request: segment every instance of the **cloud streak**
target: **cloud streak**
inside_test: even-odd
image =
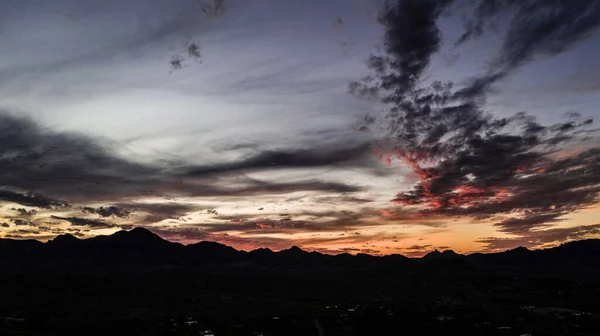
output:
[[[0,190],[0,199],[26,205],[48,208],[62,206],[68,204],[40,194],[45,194],[75,201],[115,201],[128,198],[146,196],[149,190],[156,195],[174,194],[180,196],[247,196],[263,194],[278,194],[296,191],[353,192],[361,189],[350,185],[313,179],[295,182],[278,183],[253,179],[243,179],[244,185],[236,187],[216,184],[213,178],[227,173],[285,168],[325,167],[339,163],[351,161],[353,156],[366,155],[366,147],[351,149],[332,149],[314,153],[310,151],[284,152],[267,151],[252,158],[233,163],[208,166],[198,166],[187,163],[152,165],[138,163],[124,159],[111,152],[110,148],[102,145],[89,137],[73,133],[57,133],[42,128],[31,120],[6,114],[0,114],[0,142],[4,143],[0,151],[0,184],[15,190],[35,191],[40,193],[20,193],[10,190]],[[97,214],[104,217],[111,216],[123,217],[127,214],[111,207],[94,209],[87,207],[83,211]]]
[[[86,226],[92,228],[110,228],[115,227],[115,225],[98,220],[76,217],[69,217],[51,216],[51,218],[55,219],[69,222],[73,226]]]

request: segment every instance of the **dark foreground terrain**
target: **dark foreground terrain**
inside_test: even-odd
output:
[[[591,240],[569,243],[549,250],[531,251],[521,248],[497,254],[461,256],[452,252],[432,253],[422,259],[410,259],[399,255],[382,257],[340,255],[336,257],[307,252],[294,248],[276,253],[269,250],[259,250],[247,253],[214,243],[203,243],[187,246],[166,242],[143,228],[80,241],[72,236],[62,236],[50,242],[0,240],[0,335],[598,335],[600,321],[600,240]]]

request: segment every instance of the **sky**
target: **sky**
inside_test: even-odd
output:
[[[417,257],[436,249],[467,253],[500,251],[521,246],[540,249],[573,240],[600,237],[600,154],[594,120],[600,116],[600,33],[600,1],[494,0],[224,0],[7,0],[0,2],[0,204],[0,238],[49,240],[63,233],[85,238],[143,226],[164,238],[186,244],[211,239],[246,251],[262,247],[280,250],[294,246],[326,253],[402,254]]]

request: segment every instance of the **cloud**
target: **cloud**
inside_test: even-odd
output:
[[[501,19],[510,25],[505,32],[499,52],[492,60],[487,74],[478,77],[464,93],[481,94],[493,83],[507,76],[519,68],[541,56],[552,56],[560,54],[573,48],[576,44],[589,38],[600,26],[600,4],[596,1],[578,0],[566,2],[541,0],[526,0],[522,1],[514,0],[483,0],[478,2],[472,15],[466,22],[466,30],[457,43],[458,46],[470,39],[482,36],[490,27],[499,23],[496,19]]]
[[[316,196],[315,201],[319,203],[344,204],[362,204],[371,203],[375,201],[369,198],[365,198],[349,196],[322,196],[317,198]]]
[[[360,253],[365,254],[376,255],[380,252],[374,249],[356,248],[340,248],[342,249],[331,251],[334,253],[338,252],[347,253],[353,253],[357,254]]]
[[[228,9],[228,6],[225,0],[213,0],[207,1],[201,5],[201,10],[207,17],[212,18],[219,18],[225,15]]]
[[[380,23],[385,27],[384,39],[385,49],[389,57],[393,58],[394,62],[389,62],[390,58],[382,59],[374,56],[370,60],[371,67],[381,73],[389,68],[393,71],[387,73],[387,77],[382,78],[381,87],[385,89],[395,88],[400,95],[416,86],[423,73],[429,65],[431,56],[439,50],[441,39],[441,34],[435,20],[449,7],[453,0],[402,0],[400,1],[389,1],[385,3],[379,18]]]
[[[17,226],[32,226],[33,224],[33,223],[27,220],[15,218],[12,218],[11,221],[12,222]]]
[[[350,185],[342,183],[331,182],[327,182],[316,180],[305,180],[301,182],[275,183],[254,180],[247,187],[231,188],[207,188],[206,195],[223,196],[249,196],[265,194],[269,194],[273,195],[290,193],[298,191],[317,191],[343,193],[350,192],[357,192],[362,190],[362,187]]]
[[[202,223],[190,224],[206,233],[219,233],[231,231],[240,232],[244,234],[266,234],[284,233],[286,234],[316,232],[314,233],[353,230],[370,225],[369,219],[377,213],[367,209],[355,212],[351,211],[307,212],[307,211],[290,214],[260,214],[260,216],[244,214],[240,214],[233,216],[228,216],[218,215],[214,217],[216,221],[211,223]]]
[[[134,223],[140,225],[160,222],[166,219],[177,219],[183,217],[187,214],[199,210],[200,206],[177,203],[170,203],[119,203],[114,206],[120,209],[125,209],[129,213],[136,213],[137,216],[141,212],[147,214],[140,220],[138,220]]]
[[[19,216],[23,216],[28,217],[35,216],[37,213],[37,211],[33,209],[31,210],[27,210],[23,208],[20,208],[15,210]]]
[[[566,2],[539,0],[526,0],[522,1],[514,0],[479,1],[471,17],[466,21],[465,30],[458,43],[463,43],[470,39],[480,37],[494,25],[498,24],[498,19],[509,22],[510,28],[506,31],[500,52],[495,63],[504,67],[513,68],[531,60],[537,54],[558,54],[570,48],[574,44],[588,37],[588,34],[600,26],[600,5],[595,1],[578,0]]]
[[[123,208],[114,206],[110,206],[106,207],[100,207],[96,208],[90,207],[83,207],[82,210],[84,213],[88,213],[100,215],[102,217],[111,217],[124,218],[128,217],[131,213]]]
[[[587,238],[591,236],[600,234],[600,223],[593,225],[562,228],[555,228],[544,230],[531,231],[514,238],[500,238],[490,237],[477,240],[477,242],[485,244],[484,251],[500,251],[515,248],[520,246],[532,248],[541,247],[548,244],[554,245],[558,243],[562,243],[575,240],[579,240]]]
[[[600,189],[600,149],[592,148],[576,155],[566,155],[561,149],[598,135],[591,127],[592,120],[572,115],[566,121],[544,126],[524,111],[509,117],[498,117],[486,111],[485,98],[492,85],[539,55],[551,56],[560,54],[584,39],[600,24],[598,2],[581,1],[576,4],[539,1],[492,1],[500,6],[515,6],[514,17],[498,54],[492,58],[491,68],[476,76],[444,82],[429,77],[425,80],[424,75],[432,57],[438,55],[443,41],[437,24],[441,15],[451,10],[451,1],[434,1],[400,0],[387,2],[382,11],[380,20],[384,27],[384,54],[372,56],[367,64],[373,73],[364,84],[378,89],[378,96],[389,108],[385,115],[383,129],[387,136],[381,147],[383,160],[398,159],[413,171],[419,181],[412,189],[398,193],[393,202],[403,207],[416,208],[419,216],[444,218],[458,216],[486,218],[501,214],[514,216],[496,224],[504,232],[521,233],[556,222],[559,217],[597,202]],[[536,2],[549,11],[537,11]],[[481,1],[480,9],[487,6]]]
[[[419,251],[427,249],[432,247],[432,245],[413,245],[404,249],[407,250],[415,250]]]
[[[93,228],[110,228],[115,227],[115,225],[102,221],[91,219],[75,217],[66,217],[54,216],[54,215],[50,218],[66,221],[71,223],[71,225],[76,226],[87,226]]]
[[[242,172],[261,170],[266,170],[288,168],[302,168],[323,167],[347,164],[351,161],[356,161],[362,157],[372,153],[369,145],[364,144],[356,147],[329,150],[307,149],[301,149],[290,151],[280,151],[272,150],[264,151],[258,154],[234,163],[195,168],[187,173],[191,176],[195,176],[211,174]]]
[[[20,204],[21,205],[41,208],[48,209],[68,206],[69,205],[65,202],[49,198],[39,194],[31,192],[25,193],[20,193],[14,192],[7,190],[0,190],[0,200],[2,201]],[[0,158],[0,163],[2,162]]]
[[[38,125],[29,119],[0,112],[0,143],[4,144],[0,150],[0,183],[8,189],[0,190],[0,200],[18,203],[22,205],[49,208],[67,206],[66,202],[54,200],[51,196],[77,203],[98,202],[116,202],[137,197],[156,196],[251,196],[263,194],[279,194],[297,191],[348,192],[360,191],[360,187],[339,183],[309,179],[301,181],[280,183],[244,178],[234,185],[229,185],[214,178],[223,174],[280,168],[300,168],[325,166],[349,162],[353,156],[366,155],[367,147],[345,149],[301,150],[284,152],[268,151],[237,162],[207,166],[199,166],[184,162],[163,162],[155,164],[141,164],[118,156],[113,148],[97,140],[80,134],[54,132]],[[101,208],[93,210],[88,206],[84,211],[93,212],[102,216],[108,214],[119,217],[126,214],[114,208]],[[19,193],[13,190],[33,190],[37,193]]]
[[[8,232],[5,237],[8,238],[20,238],[21,235],[40,234],[40,231],[36,229],[20,229],[16,230],[13,230]]]
[[[561,221],[559,217],[563,215],[563,213],[553,213],[535,214],[523,217],[524,218],[511,218],[507,219],[495,224],[493,224],[501,229],[499,231],[512,234],[522,234],[527,232],[535,228],[539,228],[541,226],[549,226],[555,222]]]
[[[160,171],[157,169],[127,161],[116,156],[90,138],[75,133],[58,133],[42,128],[29,119],[0,113],[0,141],[3,145],[0,151],[0,184],[22,190],[35,190],[43,194],[56,195],[67,198],[96,198],[110,198],[120,193],[129,194],[146,184],[155,184]],[[44,197],[33,195],[20,196],[11,191],[4,191],[0,194],[4,200],[12,200],[46,208],[54,206],[57,202]]]

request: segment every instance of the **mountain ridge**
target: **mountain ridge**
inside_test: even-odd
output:
[[[569,254],[586,255],[586,251],[600,251],[600,239],[591,239],[569,242],[551,248],[535,250],[530,250],[524,247],[519,247],[496,253],[476,253],[464,255],[448,249],[442,252],[435,250],[428,253],[420,258],[409,258],[400,254],[377,256],[361,253],[357,255],[349,255],[345,253],[334,255],[324,254],[315,251],[311,252],[304,250],[297,246],[277,251],[266,248],[261,248],[250,251],[244,251],[213,241],[202,241],[187,245],[166,240],[146,228],[136,228],[128,231],[122,230],[110,235],[81,239],[69,234],[61,235],[45,243],[33,240],[0,239],[0,251],[10,258],[11,250],[16,252],[36,249],[45,250],[72,248],[77,247],[77,252],[85,254],[87,249],[102,248],[114,248],[123,251],[142,250],[152,255],[163,250],[174,253],[174,256],[180,257],[186,254],[192,254],[197,257],[204,255],[201,259],[208,259],[209,255],[220,261],[225,261],[229,258],[234,260],[246,257],[261,259],[285,256],[291,259],[332,258],[349,258],[353,259],[368,258],[383,259],[388,258],[421,260],[426,261],[441,259],[464,259],[468,260],[487,259],[493,262],[506,262],[514,259],[523,260],[534,258],[538,259],[546,255]]]

